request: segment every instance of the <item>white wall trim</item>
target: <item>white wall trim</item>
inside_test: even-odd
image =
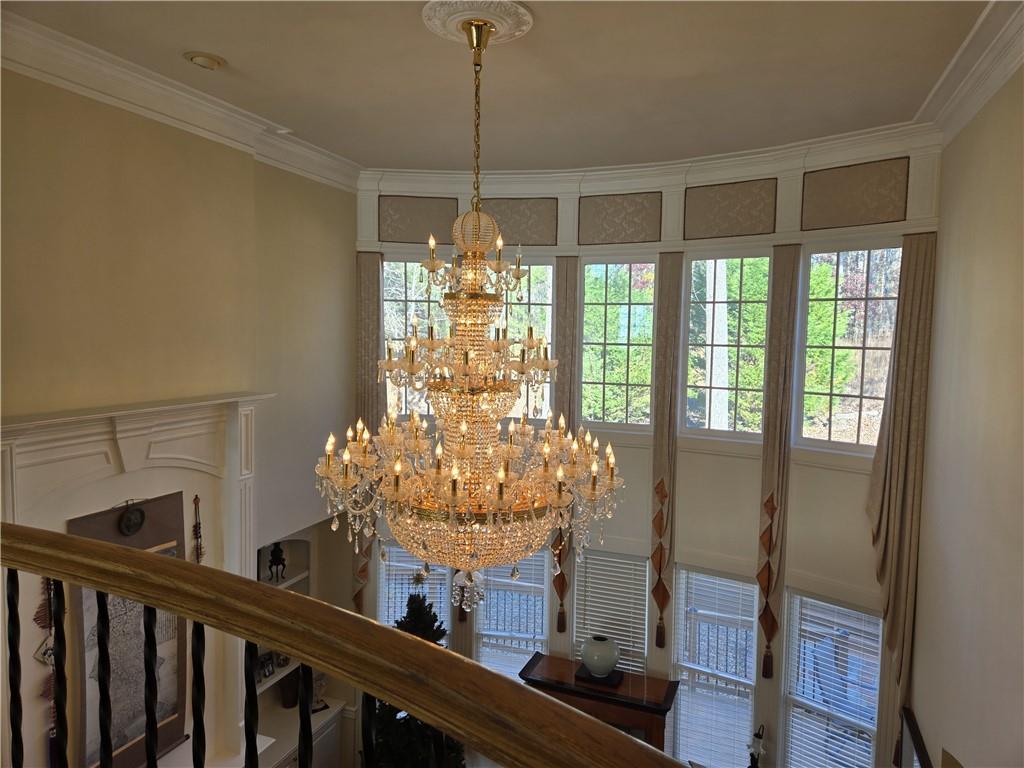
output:
[[[73,38],[4,10],[2,14],[3,41],[2,66],[13,71],[57,86],[249,153],[258,161],[354,193],[361,166],[295,137],[276,133],[282,126]]]
[[[982,107],[1024,63],[1024,4],[1017,2],[993,2],[989,3],[915,117],[915,121],[935,122],[943,129],[945,143],[951,141]]]

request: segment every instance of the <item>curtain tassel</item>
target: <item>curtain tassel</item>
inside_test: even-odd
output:
[[[769,679],[773,678],[773,657],[770,642],[766,647],[762,660],[762,678]]]
[[[656,647],[664,649],[666,640],[665,637],[665,627],[663,615],[659,615],[659,617],[656,629]]]
[[[560,605],[557,614],[557,632],[562,633],[566,632],[566,626],[567,622],[566,617],[566,613],[564,605]]]

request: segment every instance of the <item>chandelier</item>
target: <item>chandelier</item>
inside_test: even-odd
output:
[[[444,338],[431,325],[422,337],[414,317],[400,355],[394,356],[388,343],[385,360],[380,360],[378,381],[425,392],[433,414],[433,427],[416,413],[401,418],[391,408],[374,435],[362,420],[347,430],[344,447],[331,434],[315,469],[319,493],[327,500],[333,530],[340,528],[339,516],[347,519],[348,537],[358,552],[361,537],[375,537],[381,517],[398,544],[424,564],[421,575],[429,572],[429,562],[453,569],[452,602],[469,611],[483,598],[482,568],[512,565],[511,579],[518,578],[517,562],[542,548],[556,529],[563,533],[562,542],[571,540],[579,558],[591,539],[592,531],[613,515],[621,478],[616,475],[614,450],[580,427],[574,435],[562,415],[555,424],[549,414],[543,428],[528,423],[525,410],[518,421],[508,417],[526,387],[537,398],[542,387],[556,378],[558,362],[549,355],[548,340],[529,329],[525,339],[510,339],[504,317],[505,293],[520,291],[528,269],[502,258],[503,244],[496,220],[481,209],[479,169],[480,147],[480,78],[483,52],[495,25],[473,18],[461,23],[474,56],[474,159],[471,210],[456,217],[452,230],[454,250],[450,265],[437,257],[435,239],[429,238],[429,258],[422,262],[429,291],[437,287],[450,330]]]

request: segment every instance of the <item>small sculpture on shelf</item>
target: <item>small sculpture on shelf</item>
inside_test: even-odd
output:
[[[270,552],[268,570],[271,582],[278,583],[284,579],[286,565],[286,561],[283,548],[279,542],[273,544]]]

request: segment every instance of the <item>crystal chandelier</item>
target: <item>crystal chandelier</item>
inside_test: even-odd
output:
[[[450,329],[445,339],[429,326],[421,337],[414,318],[401,355],[394,358],[389,344],[385,360],[379,360],[379,380],[425,392],[434,415],[433,427],[416,413],[401,419],[390,409],[374,437],[362,420],[346,432],[346,443],[340,452],[332,433],[315,469],[318,490],[327,501],[334,531],[340,527],[339,515],[347,518],[349,539],[359,551],[359,538],[376,536],[379,519],[384,518],[391,535],[405,550],[424,562],[422,574],[429,571],[428,561],[453,569],[452,601],[469,611],[484,597],[480,569],[513,564],[542,548],[556,529],[572,540],[579,558],[591,541],[591,530],[613,515],[621,478],[616,475],[614,451],[581,427],[574,434],[561,415],[554,425],[550,414],[542,429],[527,422],[525,409],[519,421],[508,417],[526,387],[535,395],[557,375],[557,361],[549,355],[547,339],[528,330],[526,339],[509,339],[507,323],[502,325],[506,292],[519,292],[528,273],[517,256],[514,264],[502,259],[503,244],[495,219],[480,209],[480,76],[483,52],[494,27],[489,21],[469,20],[462,24],[472,50],[475,88],[473,192],[471,210],[458,216],[451,231],[461,259],[454,253],[450,265],[437,257],[433,235],[429,241],[429,258],[422,262],[429,289],[438,288]]]

